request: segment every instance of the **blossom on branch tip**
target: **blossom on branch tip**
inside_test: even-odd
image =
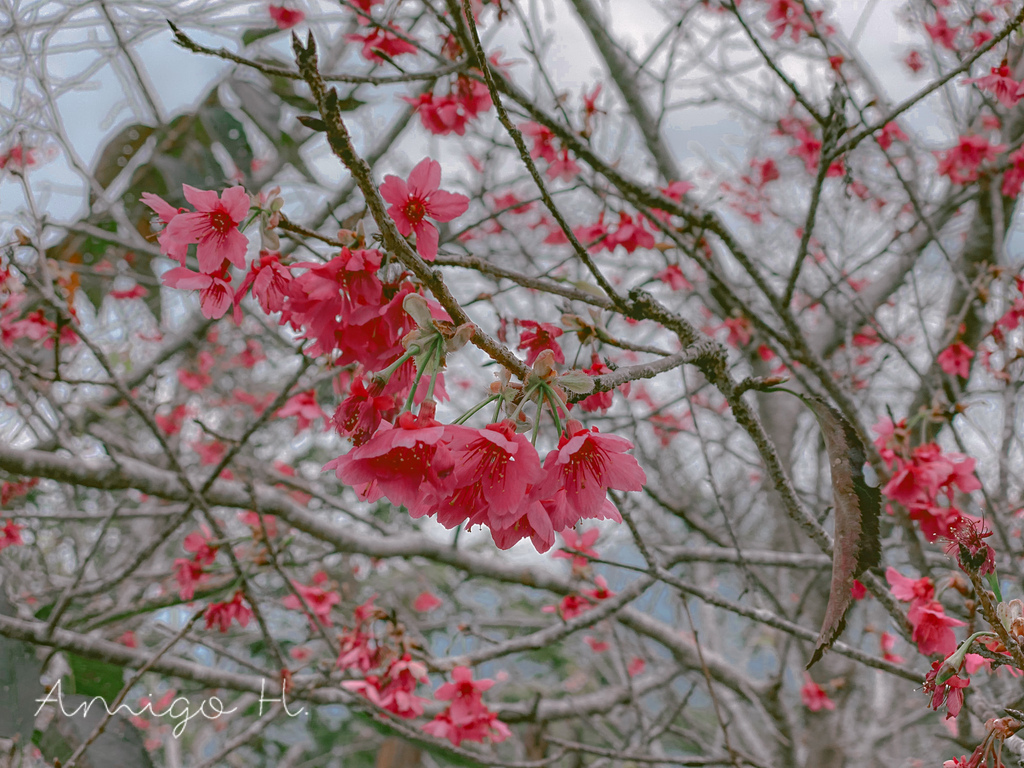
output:
[[[819,685],[813,681],[809,674],[804,672],[805,681],[800,691],[802,703],[812,712],[817,712],[823,709],[828,710],[835,710],[835,704],[828,696],[824,689]]]
[[[446,428],[431,417],[404,412],[398,418],[394,426],[384,422],[370,440],[325,465],[324,470],[333,469],[338,479],[349,485],[360,486],[375,481],[380,490],[393,504],[406,506],[414,515],[418,512],[429,488],[441,486],[441,480],[455,468],[451,452],[442,441]]]
[[[189,244],[197,244],[197,254],[200,272],[210,274],[221,271],[225,260],[240,269],[245,269],[245,257],[248,241],[237,227],[245,219],[250,207],[250,198],[241,186],[227,188],[219,198],[215,191],[202,190],[183,184],[184,194],[187,200],[196,209],[194,213],[185,212],[179,213],[170,220],[160,239],[161,246],[165,253],[173,258],[178,258],[183,267],[185,250]]]
[[[521,350],[527,350],[527,357],[526,364],[531,367],[536,361],[542,350],[550,350],[554,355],[554,362],[561,364],[565,362],[564,354],[556,339],[564,334],[563,330],[554,324],[529,320],[518,321],[524,330],[520,338],[520,343],[517,348]]]
[[[340,597],[335,590],[324,589],[315,585],[305,585],[292,581],[293,585],[299,594],[288,594],[283,601],[284,607],[294,610],[309,611],[314,615],[309,617],[310,625],[314,627],[313,616],[324,626],[332,626],[330,612],[333,606],[340,603]]]
[[[252,611],[242,603],[243,595],[240,589],[234,595],[231,601],[211,604],[204,614],[207,630],[216,623],[222,633],[226,633],[232,621],[236,619],[243,628],[247,626],[253,615]]]
[[[19,546],[24,544],[21,534],[22,526],[9,519],[2,521],[3,525],[0,528],[0,551],[11,546]]]
[[[976,353],[962,341],[957,341],[945,349],[937,356],[936,360],[940,367],[945,373],[962,378],[968,378],[970,370],[970,362]]]
[[[606,495],[608,488],[623,491],[641,491],[647,477],[634,457],[625,453],[634,447],[626,438],[600,433],[596,427],[586,430],[578,421],[570,420],[567,426],[569,436],[561,435],[558,447],[547,454],[544,464],[545,477],[533,490],[538,498],[555,499],[555,524],[556,531],[571,527],[580,519],[596,517],[622,520]]]
[[[1021,91],[1024,90],[1024,84],[1012,79],[1010,67],[1004,62],[998,67],[992,67],[988,76],[964,80],[964,84],[973,84],[982,90],[991,92],[997,99],[1001,103],[1008,108],[1013,107],[1024,95]]]
[[[1004,145],[991,145],[985,137],[980,135],[960,136],[956,146],[952,147],[941,154],[937,170],[938,174],[947,175],[954,184],[964,184],[976,181],[979,177],[982,163],[994,161],[997,155],[1005,149]]]
[[[489,710],[482,700],[482,693],[493,685],[495,681],[484,679],[474,681],[472,671],[466,667],[459,666],[452,670],[452,682],[443,684],[434,694],[435,700],[451,702],[446,709],[423,727],[423,731],[440,738],[446,738],[457,746],[463,741],[481,742],[488,740],[494,743],[502,741],[511,734],[507,726],[498,719],[496,714]]]
[[[407,181],[393,175],[386,176],[380,187],[381,196],[389,205],[388,214],[392,217],[399,232],[405,237],[416,233],[416,250],[424,260],[433,261],[437,254],[439,237],[438,228],[424,219],[428,217],[440,222],[448,222],[465,213],[469,204],[469,198],[461,194],[440,190],[441,168],[440,163],[425,157],[411,172]]]
[[[403,54],[417,52],[416,46],[396,34],[399,30],[391,24],[390,29],[376,26],[369,32],[365,34],[351,33],[344,36],[347,41],[360,43],[362,47],[361,55],[368,61],[384,62],[383,54],[390,58]]]
[[[163,273],[161,277],[162,283],[169,287],[187,290],[199,290],[200,304],[203,316],[209,319],[218,319],[224,315],[231,306],[234,295],[231,285],[222,275],[194,272],[185,267],[175,267]]]
[[[300,23],[305,19],[305,15],[303,11],[295,9],[291,9],[284,6],[271,4],[268,8],[268,13],[279,29],[284,30],[295,26]]]

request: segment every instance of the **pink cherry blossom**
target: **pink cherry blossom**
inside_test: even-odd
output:
[[[569,528],[562,531],[561,535],[567,548],[574,551],[559,550],[553,553],[552,558],[572,559],[572,566],[575,571],[587,566],[589,558],[596,558],[599,554],[592,548],[600,534],[600,529],[592,528],[578,535],[574,529]]]
[[[934,586],[930,577],[923,577],[915,580],[904,576],[891,566],[886,569],[886,578],[890,586],[890,591],[897,600],[908,602],[930,601],[934,595]]]
[[[671,265],[655,274],[655,278],[669,285],[672,290],[692,290],[693,286],[686,278],[681,269],[678,265]]]
[[[238,589],[230,602],[211,604],[204,614],[207,630],[217,623],[222,633],[227,632],[232,620],[236,620],[243,628],[247,626],[253,615],[251,610],[243,604],[243,593]]]
[[[398,29],[391,24],[390,29],[376,26],[369,32],[364,34],[352,33],[345,35],[346,40],[361,44],[362,48],[361,53],[364,59],[377,62],[384,62],[385,60],[380,54],[384,54],[390,58],[403,54],[417,52],[417,47],[411,43],[395,34]]]
[[[532,122],[521,126],[522,133],[532,139],[534,143],[531,152],[531,157],[543,159],[550,163],[554,162],[556,158],[556,152],[553,142],[556,136],[548,127]]]
[[[425,220],[427,216],[439,222],[448,222],[463,214],[468,209],[469,199],[464,195],[440,190],[441,168],[440,163],[425,157],[410,173],[408,182],[394,175],[386,176],[380,188],[381,197],[390,205],[388,212],[402,236],[416,235],[416,249],[420,256],[429,262],[437,256],[439,233],[434,225]]]
[[[942,683],[936,683],[938,674],[944,663],[944,660],[936,660],[932,663],[932,667],[927,675],[923,686],[924,692],[931,696],[929,707],[937,711],[945,702],[947,709],[946,720],[957,717],[962,707],[964,699],[963,689],[969,686],[970,680],[965,680],[954,674]]]
[[[1005,147],[1001,145],[991,145],[985,137],[980,135],[960,136],[957,145],[942,153],[937,170],[938,174],[947,175],[955,184],[966,184],[977,180],[980,172],[980,167],[982,163],[994,161],[999,152],[1003,151]]]
[[[956,38],[958,27],[950,27],[945,17],[941,14],[937,13],[935,23],[931,24],[926,23],[923,25],[926,31],[934,42],[950,50],[956,50]]]
[[[918,601],[912,605],[908,613],[908,619],[913,628],[912,640],[918,644],[919,651],[926,656],[936,653],[948,656],[956,650],[956,638],[951,628],[957,626],[964,626],[965,622],[946,615],[943,606],[936,601]]]
[[[802,703],[812,712],[817,712],[823,709],[828,710],[835,710],[835,705],[823,688],[813,681],[809,674],[805,672],[804,675],[805,681],[800,691]]]
[[[632,253],[638,248],[652,248],[655,243],[654,236],[643,227],[642,220],[634,222],[633,217],[624,211],[619,213],[620,219],[617,229],[607,237],[608,246],[610,250],[620,245],[624,247],[627,253]]]
[[[416,599],[413,603],[413,609],[419,612],[429,612],[434,610],[442,605],[442,601],[432,593],[428,591],[423,591]]]
[[[175,578],[179,586],[179,594],[182,600],[193,600],[195,589],[204,579],[205,575],[202,564],[198,563],[193,560],[179,558],[174,561]]]
[[[424,512],[438,515],[438,521],[450,528],[467,519],[472,523],[486,523],[493,528],[507,528],[523,516],[529,487],[541,477],[540,459],[535,448],[527,437],[517,433],[514,422],[508,420],[479,429],[457,426],[446,426],[446,437],[455,467],[447,479],[436,501]]]
[[[991,92],[1007,108],[1013,107],[1024,95],[1020,91],[1024,86],[1011,77],[1011,70],[1007,64],[1003,63],[1000,67],[991,67],[991,74],[978,78],[968,79],[962,82],[966,84],[975,84],[979,89]]]
[[[961,378],[968,378],[970,371],[970,361],[974,356],[974,351],[963,342],[957,341],[950,345],[937,356],[937,361],[942,370],[948,374],[957,376]]]
[[[405,506],[414,514],[423,503],[431,486],[437,488],[441,486],[441,478],[450,473],[454,467],[451,453],[443,443],[445,427],[429,416],[417,416],[408,411],[399,416],[394,426],[384,422],[376,434],[367,442],[325,465],[324,469],[334,469],[339,480],[349,485],[360,486],[375,481],[383,494],[395,504]]]
[[[305,585],[292,581],[293,585],[300,595],[291,594],[287,595],[282,602],[285,607],[293,610],[310,611],[323,626],[331,626],[330,610],[340,602],[340,597],[336,590],[329,590],[313,585]],[[299,597],[299,595],[305,601],[305,607]],[[309,616],[311,627],[314,620]]]
[[[204,526],[201,531],[194,531],[186,536],[183,542],[183,547],[185,551],[193,553],[193,557],[196,563],[203,565],[207,565],[212,564],[215,559],[219,545],[212,543],[212,533]]]
[[[350,393],[339,405],[333,417],[332,422],[339,434],[350,437],[356,447],[367,442],[376,431],[382,420],[393,421],[398,410],[398,405],[392,395],[384,395],[382,385],[375,380],[368,389],[361,378],[356,378],[352,383]]]
[[[609,509],[617,518],[617,512],[605,496],[609,488],[622,491],[641,491],[647,477],[635,458],[625,453],[634,446],[625,438],[600,433],[595,426],[589,431],[572,419],[567,426],[570,437],[561,436],[558,448],[550,452],[544,462],[545,477],[533,491],[540,498],[555,499],[556,507],[555,529],[560,530],[573,526],[578,519],[609,515]]]
[[[284,30],[295,26],[300,23],[305,19],[305,15],[303,11],[273,4],[268,6],[268,13],[279,29]]]
[[[214,274],[194,272],[185,267],[175,267],[163,273],[161,282],[169,287],[188,290],[200,290],[200,305],[203,316],[209,319],[218,319],[224,315],[231,306],[234,294],[230,283],[222,276]]]
[[[147,191],[141,194],[141,201],[156,213],[165,226],[157,238],[162,252],[169,257],[178,260],[183,267],[187,257],[188,243],[177,239],[172,239],[168,237],[167,225],[180,213],[187,213],[187,208],[175,208],[158,196]]]
[[[880,645],[883,655],[884,660],[897,664],[902,664],[906,660],[902,657],[892,653],[896,643],[896,637],[888,632],[883,632],[880,637]]]
[[[884,150],[888,150],[892,145],[895,140],[904,141],[908,141],[909,138],[896,122],[888,122],[882,128],[879,133],[877,140],[880,147]]]
[[[241,270],[245,268],[245,257],[248,241],[236,227],[245,219],[250,207],[249,197],[241,186],[227,188],[219,198],[215,191],[202,190],[183,184],[184,197],[197,209],[195,213],[179,213],[168,224],[161,242],[162,247],[167,244],[166,254],[173,257],[183,252],[183,247],[193,243],[197,243],[197,254],[200,272],[211,274],[220,270],[226,260]]]
[[[24,544],[20,531],[24,528],[12,520],[4,520],[1,528],[0,526],[0,551],[11,546],[19,546]]]
[[[320,407],[316,400],[316,396],[314,390],[310,390],[291,396],[275,415],[278,418],[297,417],[296,434],[308,428],[312,422],[319,418],[327,420],[327,416]]]
[[[596,392],[578,402],[579,406],[584,412],[590,413],[598,411],[605,412],[613,405],[613,389],[601,392]],[[583,372],[591,376],[599,376],[613,372],[595,353],[592,357],[592,363],[590,367],[583,369]],[[628,396],[630,391],[630,386],[628,382],[619,388],[623,395]]]
[[[487,708],[482,699],[482,693],[494,685],[492,680],[473,680],[472,670],[462,666],[452,669],[452,683],[445,683],[435,691],[435,700],[451,702],[446,709],[423,727],[424,731],[435,736],[448,739],[457,746],[464,740],[481,742],[488,739],[492,742],[499,742],[511,735],[506,725],[497,719],[496,715]]]
[[[531,496],[518,511],[522,515],[506,527],[491,527],[490,531],[495,545],[500,549],[509,549],[522,539],[529,538],[538,552],[543,553],[549,550],[554,543],[554,535],[557,529],[553,522],[552,515],[556,505],[546,500],[539,501]]]
[[[526,330],[521,334],[519,348],[527,350],[527,364],[532,366],[542,351],[546,349],[551,350],[554,354],[554,361],[561,364],[565,362],[564,353],[555,339],[563,335],[563,330],[554,324],[522,319],[519,324]]]
[[[253,261],[234,297],[234,302],[236,310],[250,287],[254,298],[258,301],[260,307],[268,314],[283,310],[288,293],[288,285],[291,278],[289,267],[280,264],[280,254],[262,250],[257,259]]]
[[[552,162],[550,162],[546,174],[549,179],[556,180],[561,179],[562,181],[569,182],[573,181],[580,172],[580,168],[573,158],[569,154],[569,148],[563,147],[560,152]]]
[[[1011,167],[1004,173],[1001,191],[1004,196],[1011,197],[1015,197],[1020,194],[1021,190],[1024,185],[1024,146],[1009,154],[1007,160],[1011,163]]]

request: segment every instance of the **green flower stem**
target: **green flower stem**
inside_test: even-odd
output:
[[[432,364],[431,366],[432,370],[427,395],[427,400],[432,400],[443,354],[443,348],[441,344],[436,344],[434,351],[431,357]]]
[[[496,399],[500,400],[500,395],[492,395],[475,405],[452,422],[455,424],[463,424],[476,413],[488,405],[488,404]],[[497,422],[497,417],[493,421]]]

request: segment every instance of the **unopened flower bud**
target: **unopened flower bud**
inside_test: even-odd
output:
[[[403,300],[403,308],[414,320],[421,330],[434,330],[435,328],[428,304],[424,297],[415,293],[409,293]]]

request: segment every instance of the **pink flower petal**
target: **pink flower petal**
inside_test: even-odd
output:
[[[386,202],[393,206],[402,206],[407,200],[409,196],[409,190],[406,182],[402,179],[394,175],[386,175],[379,189],[382,197]]]
[[[413,196],[425,198],[433,192],[437,191],[440,183],[441,175],[441,167],[439,163],[428,158],[424,158],[411,172],[408,179],[409,193]]]
[[[183,189],[186,200],[195,208],[197,212],[209,212],[215,210],[220,201],[216,192],[208,190],[201,190],[187,185],[183,185]]]
[[[210,284],[212,279],[209,275],[197,273],[184,267],[175,267],[164,272],[161,279],[163,284],[169,287],[180,289],[191,290],[205,289]]]
[[[153,210],[165,224],[169,223],[178,213],[178,209],[174,207],[155,194],[146,192],[141,194],[141,201]]]
[[[221,202],[227,213],[236,224],[241,223],[248,214],[250,207],[250,198],[242,186],[234,186],[225,190],[221,196]]]
[[[433,610],[442,605],[442,601],[434,595],[428,591],[423,591],[416,599],[413,604],[413,609],[419,612],[428,612]]]
[[[465,213],[469,205],[469,198],[463,194],[449,192],[442,190],[436,190],[431,194],[426,202],[427,215],[438,221],[447,222]]]
[[[416,238],[416,250],[423,259],[427,261],[433,261],[437,255],[439,239],[439,232],[433,225],[425,221],[421,221],[415,226]]]

